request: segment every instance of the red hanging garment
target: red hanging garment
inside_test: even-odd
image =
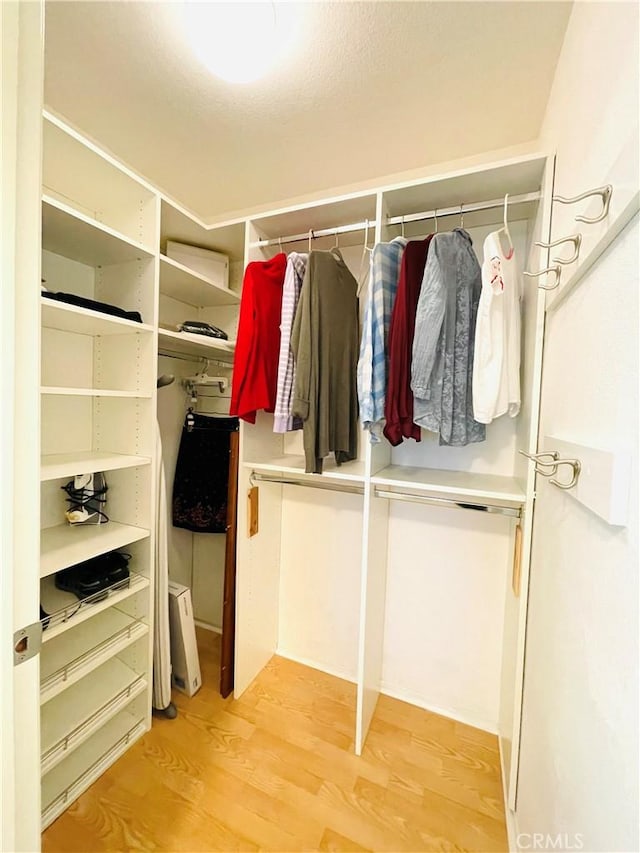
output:
[[[257,410],[264,409],[268,412],[273,412],[275,407],[280,339],[280,326],[283,286],[287,258],[283,252],[268,261],[251,263],[247,266],[244,277],[233,374],[230,415],[239,417],[250,423],[255,423]]]

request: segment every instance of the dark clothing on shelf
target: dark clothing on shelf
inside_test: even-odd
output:
[[[356,373],[359,350],[359,333],[357,283],[338,250],[310,252],[291,338],[291,346],[296,365],[292,412],[303,420],[303,440],[307,473],[322,473],[323,458],[334,451],[337,465],[357,458],[358,413]]]
[[[142,318],[140,313],[136,311],[127,311],[116,306],[106,303],[68,293],[43,291],[41,295],[49,299],[93,310],[120,318],[140,323],[143,323]]]
[[[189,413],[183,427],[175,473],[172,504],[173,526],[201,533],[225,533],[227,524],[227,498],[229,474],[230,444],[230,434],[238,429],[239,424],[237,418],[221,418]]]
[[[388,340],[389,366],[388,371],[388,382],[385,404],[385,420],[384,435],[393,446],[400,445],[404,438],[412,438],[421,441],[420,427],[414,423],[414,404],[411,382],[412,351],[417,307],[426,260],[433,234],[423,240],[410,241],[405,248],[401,264],[397,291],[391,318]]]

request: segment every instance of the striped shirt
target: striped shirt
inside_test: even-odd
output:
[[[383,425],[387,376],[387,339],[392,309],[396,294],[402,257],[407,241],[404,237],[396,237],[390,243],[376,243],[372,253],[368,293],[366,299],[359,359],[357,371],[358,396],[361,422],[364,428],[371,432],[371,443],[378,443]]]
[[[308,255],[291,252],[288,257],[284,281],[280,329],[281,333],[277,380],[277,388],[273,431],[278,434],[302,428],[302,420],[291,416],[291,411],[295,373],[295,366],[290,344],[292,327],[307,263]]]

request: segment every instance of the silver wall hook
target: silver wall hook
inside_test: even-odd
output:
[[[552,290],[557,288],[560,284],[561,272],[560,266],[556,265],[554,266],[550,266],[537,272],[522,271],[524,276],[533,277],[538,277],[553,272],[555,275],[555,279],[554,283],[550,285],[538,284],[538,288],[545,290]]]
[[[582,234],[578,233],[564,238],[559,239],[549,243],[541,242],[535,242],[536,246],[546,249],[549,249],[565,243],[571,242],[574,246],[574,254],[569,258],[552,258],[552,263],[566,265],[571,264],[578,260],[580,250],[582,241]]]
[[[532,454],[519,449],[518,453],[535,462],[536,473],[546,477],[551,477],[556,473],[557,467],[557,462],[559,455],[558,451],[554,451],[540,452]],[[542,470],[537,466],[544,466],[552,469],[548,471]],[[550,461],[545,461],[542,457],[549,457]]]
[[[581,471],[581,462],[577,459],[561,459],[557,461],[557,466],[563,465],[567,465],[571,466],[573,470],[573,474],[570,481],[567,483],[562,483],[553,476],[549,481],[550,483],[561,489],[566,490],[573,488],[576,484]]]
[[[590,218],[582,215],[575,216],[576,221],[588,224],[595,224],[605,219],[608,214],[613,188],[612,184],[610,184],[590,190],[571,198],[567,198],[557,195],[552,196],[553,201],[565,204],[573,204],[594,196],[601,196],[603,207],[602,211],[598,216]]]

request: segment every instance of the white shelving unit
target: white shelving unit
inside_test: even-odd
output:
[[[324,481],[350,481],[363,484],[365,477],[365,461],[351,461],[338,466],[332,456],[325,458],[322,474],[305,474],[305,461],[304,456],[296,456],[292,454],[257,462],[249,460],[242,463],[245,468],[258,473],[271,473],[284,476],[293,475],[310,483]]]
[[[153,561],[151,527],[154,509],[155,399],[159,269],[158,246],[159,196],[153,189],[54,117],[45,113],[42,215],[42,274],[47,288],[140,314],[142,323],[43,296],[41,300],[41,499],[40,565],[43,648],[41,655],[41,732],[43,827],[49,823],[151,724]],[[55,587],[56,572],[118,549],[129,552],[130,578],[85,600]],[[64,521],[64,495],[59,488],[78,474],[107,472],[106,523],[94,526],[71,526]]]
[[[164,255],[160,255],[160,293],[196,307],[214,307],[226,305],[237,305],[241,299],[238,294],[228,288],[222,287],[205,276]]]
[[[174,331],[160,328],[158,332],[159,347],[179,353],[204,358],[214,359],[226,362],[232,365],[235,351],[235,341],[227,341],[196,334]]]
[[[522,506],[525,500],[525,492],[515,478],[461,471],[453,471],[389,465],[370,478],[374,485],[401,489],[407,487],[417,492],[436,497],[446,496],[456,499],[482,501],[496,501],[512,506]]]

